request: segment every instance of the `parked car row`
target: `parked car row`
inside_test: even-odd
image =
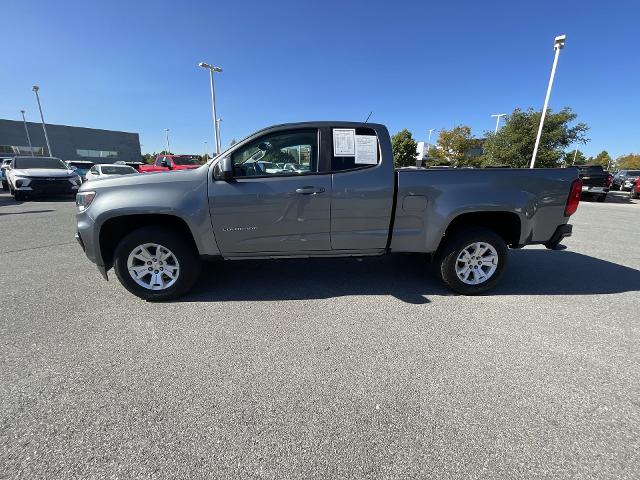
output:
[[[631,191],[633,186],[635,185],[637,179],[640,178],[640,170],[619,170],[613,177],[611,189],[614,190],[627,191]]]

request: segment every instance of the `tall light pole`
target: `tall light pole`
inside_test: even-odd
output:
[[[218,143],[217,144],[218,153],[220,153],[221,149],[221,142],[220,127],[222,120],[221,118],[218,118],[216,122],[216,138]]]
[[[50,145],[48,137],[44,118],[39,97],[38,90],[39,92],[39,86],[35,84],[32,88],[32,91],[34,91],[37,101],[38,107],[40,112],[43,128],[46,143],[49,156],[53,156]]]
[[[203,157],[206,162],[207,159],[208,152],[207,147],[207,141],[204,141],[204,155]]]
[[[543,128],[544,121],[546,114],[549,99],[554,79],[560,51],[565,46],[566,35],[555,36],[554,47],[555,54],[547,90],[543,107],[538,131],[531,160],[530,168],[534,168],[537,153]]]
[[[217,119],[216,111],[215,92],[214,85],[213,72],[221,73],[223,70],[219,67],[213,66],[204,62],[201,62],[197,65],[208,70],[209,70],[210,78],[210,87],[212,103],[212,114],[214,134],[214,139],[216,150],[216,154],[219,154],[221,149],[220,142],[218,117]]]
[[[170,154],[170,150],[169,131],[170,131],[167,127],[165,130],[166,138],[166,153],[167,155]]]
[[[26,124],[25,110],[20,110],[23,120],[25,131],[28,142],[29,147],[31,154],[32,157],[35,156],[34,153],[30,137],[28,130],[27,123]]]
[[[499,114],[492,114],[491,117],[496,117],[496,124],[495,131],[496,135],[499,127],[500,118],[508,115],[506,113],[503,113]]]
[[[435,130],[432,128],[430,129],[428,129],[428,134],[427,151],[428,151],[430,147],[430,141],[432,133]]]

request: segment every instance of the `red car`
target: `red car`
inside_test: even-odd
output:
[[[194,169],[200,167],[201,164],[198,156],[192,155],[159,155],[153,164],[149,165],[140,165],[138,169],[141,173],[145,173],[161,171]]]
[[[640,177],[638,177],[632,185],[629,194],[631,199],[636,199],[640,198]]]

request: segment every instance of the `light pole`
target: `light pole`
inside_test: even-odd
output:
[[[216,122],[216,129],[217,149],[218,149],[217,153],[221,153],[221,145],[220,126],[222,119],[218,118]]]
[[[540,140],[549,99],[554,79],[560,51],[565,46],[566,35],[555,36],[554,47],[555,54],[547,90],[543,107],[538,131],[531,160],[530,168],[534,168],[535,162]]]
[[[202,142],[204,143],[204,161],[208,160],[207,159],[208,152],[207,147],[207,141]]]
[[[170,131],[167,127],[165,130],[166,138],[166,154],[168,155],[170,154],[170,150],[169,131]]]
[[[48,137],[44,118],[39,97],[38,90],[39,92],[39,86],[35,84],[32,88],[32,91],[34,91],[37,101],[38,107],[40,112],[43,128],[46,143],[49,157],[53,156],[50,145]]]
[[[35,156],[34,153],[30,137],[28,130],[27,123],[26,124],[25,110],[21,110],[20,112],[21,112],[23,120],[25,131],[28,142],[29,147],[31,154],[32,157]]]
[[[497,135],[497,133],[499,126],[500,118],[505,116],[508,114],[502,113],[500,114],[492,114],[491,117],[496,117],[496,123],[495,132]]]
[[[213,74],[214,72],[221,73],[223,70],[219,67],[213,66],[204,62],[201,62],[197,65],[208,70],[210,75],[210,87],[212,103],[212,114],[214,133],[214,142],[216,150],[216,154],[219,154],[221,149],[220,143],[219,130],[219,125],[216,113],[216,108],[215,95]]]
[[[430,141],[432,133],[435,130],[432,128],[428,130],[428,137],[427,148],[427,152],[429,151],[430,147]]]

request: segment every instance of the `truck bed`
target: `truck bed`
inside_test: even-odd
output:
[[[548,241],[558,226],[567,223],[568,218],[563,215],[571,182],[578,178],[577,169],[506,169],[396,169],[397,195],[395,215],[390,246],[392,251],[435,251],[453,219],[465,214],[477,212],[502,212],[511,217],[520,227],[514,246]]]

